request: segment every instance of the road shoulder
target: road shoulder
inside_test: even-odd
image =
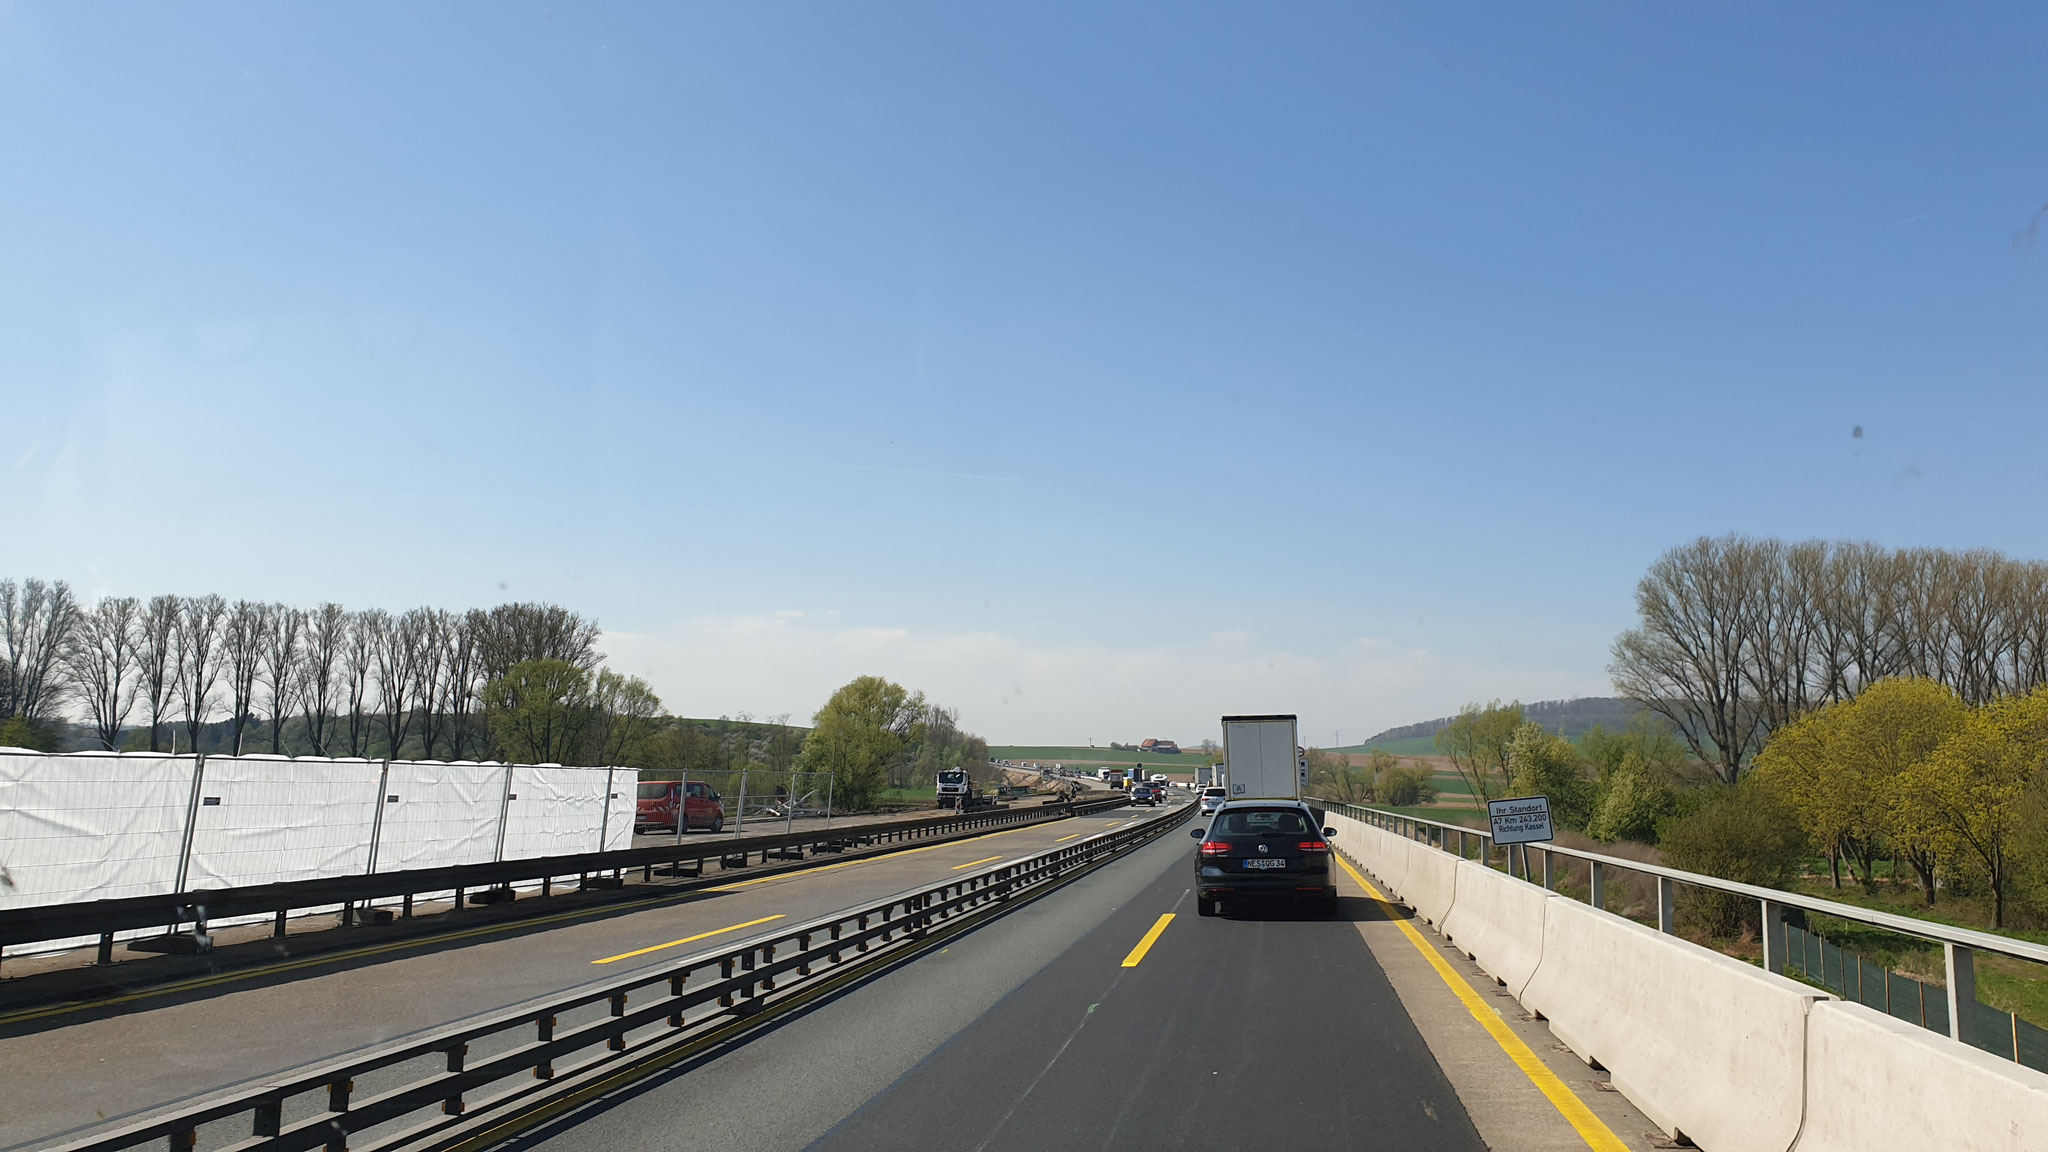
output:
[[[1375,910],[1353,921],[1488,1147],[1506,1152],[1582,1152],[1597,1145],[1576,1129],[1471,1011],[1464,1000],[1447,985],[1439,966],[1424,955],[1396,918],[1407,920],[1424,942],[1468,988],[1493,1009],[1503,1023],[1621,1144],[1633,1152],[1674,1147],[1649,1119],[1607,1084],[1607,1074],[1587,1066],[1566,1048],[1540,1019],[1529,1018],[1511,994],[1420,919],[1408,920],[1409,910],[1379,901],[1347,875],[1340,882],[1349,897]]]

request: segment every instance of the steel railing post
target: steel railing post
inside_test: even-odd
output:
[[[682,842],[687,824],[688,779],[686,769],[681,772],[678,782],[677,805],[674,820],[674,843],[679,846]],[[679,860],[671,866],[671,873],[679,873]],[[637,820],[637,791],[636,793],[635,807]]]
[[[1782,975],[1787,963],[1788,942],[1786,928],[1786,907],[1778,902],[1767,900],[1761,901],[1763,966],[1766,971]]]
[[[194,772],[188,804],[188,809],[172,892],[182,894],[185,890],[191,856],[196,836],[196,824],[200,807],[205,761],[204,754],[195,754]],[[168,928],[168,934],[175,934],[183,919],[176,919]]]
[[[1591,861],[1590,866],[1590,873],[1589,882],[1590,886],[1589,901],[1592,907],[1604,909],[1605,905],[1604,880],[1604,869],[1602,863],[1598,861]]]
[[[1658,876],[1657,881],[1658,907],[1658,926],[1660,931],[1669,934],[1676,934],[1675,917],[1675,881],[1668,877]]]
[[[514,766],[508,762],[505,766],[504,782],[501,792],[501,802],[493,856],[493,862],[502,862],[509,820],[509,805],[512,792]]]
[[[1555,860],[1555,853],[1546,848],[1543,852],[1543,887],[1549,891],[1556,891]]]
[[[1974,951],[1968,947],[1944,941],[1944,952],[1950,1037],[1968,1044],[1976,1038],[1976,982],[1974,968]]]

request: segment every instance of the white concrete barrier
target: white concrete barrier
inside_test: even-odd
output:
[[[1377,881],[1388,896],[1398,897],[1400,877],[1405,877],[1407,857],[1403,839],[1362,821],[1336,812],[1326,814],[1326,823],[1337,829],[1335,847]]]
[[[1455,857],[1420,841],[1404,841],[1402,846],[1408,858],[1403,881],[1406,890],[1402,893],[1405,902],[1433,926],[1441,926],[1451,911],[1455,900],[1458,862]]]
[[[1543,938],[1547,906],[1563,897],[1472,861],[1459,861],[1454,905],[1442,926],[1443,934],[1518,997],[1538,968],[1543,952]]]
[[[1925,1149],[1966,1149],[1970,1152],[2016,1152],[2048,1146],[2048,1075],[1968,1046],[1858,1004],[1825,1002],[1813,1005],[1806,1024],[1805,1121],[1796,1146],[1798,1152],[1918,1152]]]
[[[1558,899],[1546,903],[1542,958],[1521,996],[1525,1006],[1549,1019],[1552,1032],[1577,1054],[1608,1069],[1615,1087],[1671,1136],[1683,1135],[1710,1152],[1786,1152],[1801,1128],[1807,1010],[1815,1001],[1832,998],[1785,978],[1573,900]]]
[[[1395,834],[1368,826],[1367,831],[1372,848],[1368,857],[1363,859],[1368,869],[1387,890],[1386,895],[1396,899],[1404,899],[1402,892],[1405,882],[1408,858],[1404,848],[1405,841]]]

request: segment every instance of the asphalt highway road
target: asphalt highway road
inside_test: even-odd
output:
[[[515,1140],[517,1149],[730,1149],[736,1152],[1214,1148],[1477,1150],[1485,1145],[1353,921],[1377,915],[1371,902],[1352,894],[1336,919],[1277,911],[1216,919],[1197,918],[1190,892],[1192,844],[1177,831],[920,959],[692,1068],[641,1084]]]
[[[909,847],[883,857],[829,864],[781,876],[736,879],[709,889],[463,930],[451,920],[450,932],[175,983],[59,1012],[0,1019],[0,1148],[38,1146],[167,1104],[451,1022],[771,931],[774,922],[818,916],[1154,815],[1151,810],[1122,810],[998,831],[952,843]]]

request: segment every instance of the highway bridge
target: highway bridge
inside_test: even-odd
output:
[[[140,986],[87,1001],[15,1007],[0,1018],[0,1147],[866,1149],[1615,1149],[2040,1148],[2048,1137],[2048,1077],[1914,1026],[1877,1024],[1820,992],[1615,917],[1469,859],[1448,835],[1383,815],[1331,804],[1344,898],[1334,918],[1279,908],[1194,916],[1188,805],[1118,808],[988,828],[848,859],[820,856],[770,874],[755,866],[671,890],[650,888],[517,919],[447,916],[430,931],[359,947]]]

